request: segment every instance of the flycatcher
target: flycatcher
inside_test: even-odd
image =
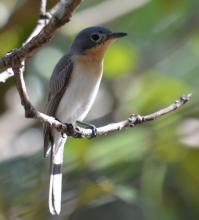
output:
[[[114,33],[103,27],[89,27],[80,32],[75,39],[68,53],[61,58],[55,67],[49,83],[49,89],[47,107],[46,113],[49,115],[54,117],[64,123],[69,123],[74,124],[78,121],[82,121],[86,116],[90,109],[96,97],[102,76],[103,70],[103,61],[105,52],[107,48],[113,40],[126,36],[126,33]],[[64,147],[67,137],[63,135],[55,129],[51,128],[47,125],[44,125],[44,155],[46,156],[51,155],[50,159],[51,167],[49,190],[49,209],[52,214],[59,214],[61,209],[62,179],[62,168]]]

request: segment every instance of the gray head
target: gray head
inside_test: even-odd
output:
[[[71,50],[76,53],[83,54],[88,50],[93,48],[97,48],[109,41],[109,42],[115,39],[126,36],[128,34],[120,32],[115,33],[104,27],[97,26],[95,27],[91,27],[84,29],[78,34],[73,43],[71,47]]]

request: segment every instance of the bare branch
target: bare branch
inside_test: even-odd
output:
[[[47,15],[46,14],[47,0],[41,0],[40,9],[40,17]]]
[[[49,22],[50,18],[47,12],[46,11],[47,0],[41,0],[40,9],[39,19],[38,19],[36,27],[34,29],[23,45],[23,46],[29,42],[30,42],[32,38],[39,34],[40,32],[44,27]]]
[[[14,73],[11,68],[8,68],[8,69],[0,74],[0,83],[4,83],[8,80],[7,79],[11,78],[14,74]]]
[[[40,11],[39,19],[38,19],[36,27],[34,29],[30,35],[23,44],[24,46],[27,43],[40,32],[49,21],[49,19],[46,12],[46,8],[47,0],[41,0]],[[8,68],[8,69],[1,73],[0,76],[0,82],[6,82],[7,79],[11,78],[14,74],[12,68]],[[23,60],[23,62],[23,67],[25,64]]]
[[[23,66],[16,65],[13,71],[15,72],[16,82],[17,87],[21,100],[22,105],[24,106],[25,112],[25,116],[28,118],[34,118],[38,120],[43,123],[47,123],[49,126],[53,127],[59,131],[75,138],[93,138],[93,133],[91,129],[87,129],[80,127],[75,128],[70,124],[65,124],[60,122],[54,118],[38,111],[33,107],[30,101],[27,93],[25,84],[23,76]],[[119,122],[106,125],[102,127],[98,127],[96,130],[96,136],[100,136],[109,134],[114,132],[123,130],[125,128],[130,128],[140,124],[154,120],[159,118],[166,114],[167,114],[179,108],[189,101],[191,94],[180,97],[179,99],[170,105],[158,111],[148,115],[143,116],[139,115],[131,115],[128,119]]]
[[[13,68],[13,71],[15,75],[16,81],[16,85],[19,95],[20,95],[21,103],[24,107],[26,112],[30,109],[31,109],[31,104],[29,100],[28,94],[27,92],[25,83],[23,75],[24,69],[24,65],[19,62],[18,64],[17,62]]]
[[[96,136],[108,135],[109,134],[114,132],[123,130],[125,128],[131,128],[139,124],[155,120],[181,107],[185,104],[190,100],[191,94],[190,94],[183,96],[167,107],[160,110],[151,114],[143,116],[134,114],[132,115],[127,119],[126,120],[115,123],[110,124],[100,127],[97,128],[96,132]],[[73,129],[69,128],[67,132],[67,129],[60,130],[68,135],[72,134],[73,137],[82,138],[90,138],[93,136],[92,131],[91,129],[87,129],[81,128],[78,127],[78,129],[74,131],[74,135],[71,131]]]
[[[56,4],[52,11],[50,12],[54,12],[51,15],[52,17],[47,25],[42,28],[37,35],[33,37],[25,43],[22,47],[18,48],[7,54],[3,57],[0,60],[0,70],[2,70],[13,66],[13,59],[16,58],[22,62],[25,59],[29,57],[40,47],[51,39],[54,34],[56,30],[64,24],[70,21],[70,18],[73,12],[76,8],[81,2],[83,0],[73,0],[63,1],[63,0]]]

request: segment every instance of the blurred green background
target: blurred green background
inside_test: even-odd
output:
[[[31,219],[108,220],[199,220],[199,212],[199,111],[199,0],[193,0],[100,0],[85,0],[78,9],[72,18],[71,23],[66,25],[59,30],[51,41],[43,47],[27,62],[25,75],[28,91],[35,106],[42,111],[44,107],[48,81],[54,66],[58,60],[66,51],[78,31],[83,28],[92,25],[104,25],[115,31],[124,31],[129,33],[127,38],[116,42],[111,46],[106,55],[104,76],[98,97],[86,120],[99,125],[127,118],[132,113],[146,114],[157,110],[171,103],[183,94],[192,93],[191,101],[184,107],[156,121],[141,125],[134,128],[111,135],[90,140],[77,140],[71,139],[66,143],[64,159],[63,197],[62,212],[59,217],[54,217],[49,214],[47,202],[48,198],[49,161],[43,158],[42,147],[42,125],[32,120],[25,119],[15,87],[13,78],[0,86],[0,219]],[[0,0],[0,52],[1,56],[12,49],[21,45],[28,36],[36,23],[39,10],[39,0]],[[52,0],[47,3],[49,8],[57,2]]]

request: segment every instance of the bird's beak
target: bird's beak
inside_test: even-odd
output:
[[[122,32],[118,32],[116,33],[112,33],[108,35],[108,39],[115,39],[123,37],[127,35],[127,33]]]

